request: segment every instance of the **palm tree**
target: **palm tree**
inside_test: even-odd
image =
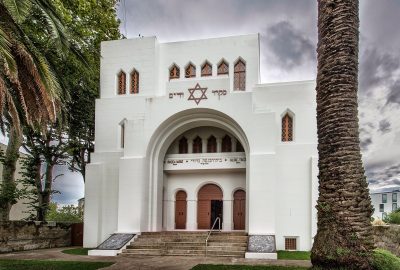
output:
[[[16,186],[14,179],[16,164],[19,154],[19,150],[22,140],[21,123],[42,127],[55,120],[59,105],[59,99],[61,88],[56,76],[42,49],[37,46],[39,38],[45,38],[49,47],[61,52],[69,47],[65,30],[51,0],[0,0],[0,126],[4,134],[4,125],[8,126],[9,141],[3,162],[4,166],[3,173],[3,182],[0,188],[0,219],[8,221],[9,211],[16,198],[15,192]],[[34,23],[36,30],[28,29],[27,25]]]
[[[317,92],[317,120],[319,163],[319,196],[317,204],[318,214],[318,230],[314,240],[311,258],[313,265],[326,268],[343,267],[347,269],[371,269],[370,256],[374,246],[372,236],[372,227],[370,221],[372,210],[368,187],[360,154],[357,95],[358,81],[358,53],[359,33],[358,0],[318,0],[318,44],[317,51],[318,55]]]

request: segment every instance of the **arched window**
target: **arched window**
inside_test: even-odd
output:
[[[290,113],[287,113],[283,116],[282,121],[282,135],[281,140],[285,142],[286,141],[293,141],[293,118],[288,114]]]
[[[118,95],[121,95],[126,93],[126,76],[125,72],[121,71],[120,72],[118,75]]]
[[[186,138],[184,137],[182,137],[179,141],[179,154],[184,154],[188,153],[188,143]]]
[[[236,62],[236,63],[234,67],[234,90],[237,90],[244,91],[246,86],[246,67],[244,62],[240,59]]]
[[[193,153],[202,153],[202,140],[198,135],[193,141]]]
[[[216,138],[212,135],[208,138],[207,145],[207,152],[209,153],[213,153],[217,152],[217,143]]]
[[[226,134],[222,140],[222,146],[221,148],[222,152],[231,152],[232,150],[232,144],[231,137],[227,135]]]
[[[196,70],[195,66],[191,63],[186,67],[185,72],[185,77],[187,78],[191,78],[196,76]]]
[[[225,60],[224,60],[218,65],[217,74],[220,75],[228,75],[229,73],[229,66]]]
[[[179,79],[180,77],[180,68],[175,64],[170,68],[169,73],[169,78],[170,80],[175,79]]]
[[[242,145],[239,141],[237,141],[236,146],[236,152],[244,152],[244,149]]]
[[[131,74],[131,82],[130,93],[133,94],[138,94],[139,92],[139,74],[135,69]]]
[[[210,63],[206,62],[205,62],[202,67],[201,70],[201,76],[204,77],[208,76],[212,76],[212,65]]]

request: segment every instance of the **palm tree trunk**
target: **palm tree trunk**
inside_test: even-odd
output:
[[[371,269],[370,263],[371,253],[374,247],[370,220],[372,209],[368,187],[361,158],[359,143],[358,106],[357,101],[359,24],[358,11],[359,5],[358,0],[318,0],[318,40],[317,109],[318,146],[319,156],[319,196],[317,205],[318,213],[318,230],[314,240],[311,258],[314,266],[331,267],[346,267],[346,269]]]
[[[22,136],[15,126],[11,125],[9,136],[9,140],[5,154],[3,163],[2,182],[0,198],[0,220],[4,221],[8,221],[10,212],[12,205],[17,202],[17,186],[15,181],[15,177],[16,165],[18,161],[19,155],[19,149],[22,143]]]

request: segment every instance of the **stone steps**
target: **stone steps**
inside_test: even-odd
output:
[[[144,232],[122,252],[121,256],[135,256],[139,255],[156,256],[205,256],[206,252],[205,241],[209,232],[191,232],[173,231],[171,232]],[[209,238],[207,250],[207,256],[236,257],[243,257],[247,249],[247,243],[248,237],[245,232],[213,232]]]

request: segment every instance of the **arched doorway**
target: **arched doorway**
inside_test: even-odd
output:
[[[223,206],[223,194],[221,189],[217,185],[213,184],[206,184],[199,190],[198,195],[198,204],[197,219],[198,229],[210,229],[217,217],[220,217],[222,226]]]
[[[245,228],[245,210],[246,198],[246,194],[244,190],[237,190],[234,194],[233,214],[234,230],[244,230]]]
[[[187,196],[186,192],[181,190],[176,193],[175,210],[175,229],[186,229],[187,208]]]

